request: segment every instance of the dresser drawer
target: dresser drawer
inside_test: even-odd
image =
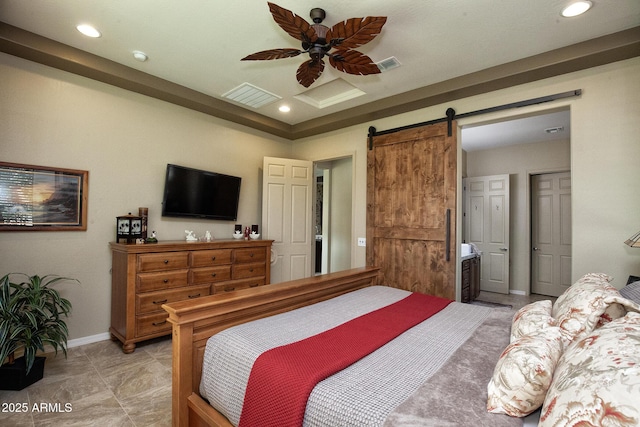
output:
[[[265,280],[263,276],[249,279],[240,280],[224,283],[215,284],[212,286],[213,290],[212,293],[216,294],[249,288],[260,286],[265,284]]]
[[[188,282],[188,269],[182,270],[173,270],[150,273],[142,273],[137,276],[137,286],[136,288],[137,292],[145,292],[163,289],[182,287],[187,286]]]
[[[213,283],[232,279],[231,278],[231,265],[221,265],[223,266],[204,268],[194,268],[189,271],[191,276],[190,281],[191,284],[196,284]]]
[[[167,291],[162,291],[150,292],[136,295],[136,313],[141,314],[162,310],[162,304],[178,301],[196,298],[203,296],[209,295],[210,291],[210,285],[201,285],[199,286],[191,286],[184,288]]]
[[[161,313],[139,316],[136,317],[136,336],[142,336],[170,332],[172,327],[171,323],[167,321],[168,317],[168,312],[161,312]]]
[[[164,270],[183,269],[188,268],[189,254],[188,252],[168,252],[164,253],[144,254],[138,255],[138,264],[137,268],[138,272],[144,272]]]
[[[195,251],[191,252],[191,258],[190,267],[205,267],[218,265],[225,264],[231,264],[231,259],[232,251],[229,249],[221,249],[217,250],[209,250]]]
[[[234,252],[234,263],[243,263],[264,262],[266,257],[264,248],[247,248],[245,249],[236,249]]]
[[[240,279],[264,276],[266,268],[264,263],[257,263],[255,264],[240,264],[232,266],[232,279]]]

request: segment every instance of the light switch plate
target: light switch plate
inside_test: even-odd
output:
[[[365,245],[366,247],[366,238],[362,237],[359,237],[357,241],[358,246],[364,247]]]

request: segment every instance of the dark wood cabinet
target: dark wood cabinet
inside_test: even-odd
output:
[[[463,260],[461,274],[462,278],[461,283],[461,302],[467,303],[472,301],[478,297],[480,290],[480,258],[476,256],[471,258]]]

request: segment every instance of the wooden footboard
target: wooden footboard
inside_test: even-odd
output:
[[[183,301],[162,305],[169,314],[169,320],[173,325],[172,345],[173,353],[172,396],[172,420],[174,427],[199,426],[210,426],[227,427],[232,425],[200,397],[198,391],[205,347],[207,339],[214,334],[229,327],[315,303],[358,289],[376,284],[379,269],[375,267],[365,267],[313,277],[209,296],[187,301]]]

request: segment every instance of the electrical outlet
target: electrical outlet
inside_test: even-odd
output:
[[[358,246],[364,247],[365,245],[366,247],[366,238],[362,237],[359,237],[357,241]]]

